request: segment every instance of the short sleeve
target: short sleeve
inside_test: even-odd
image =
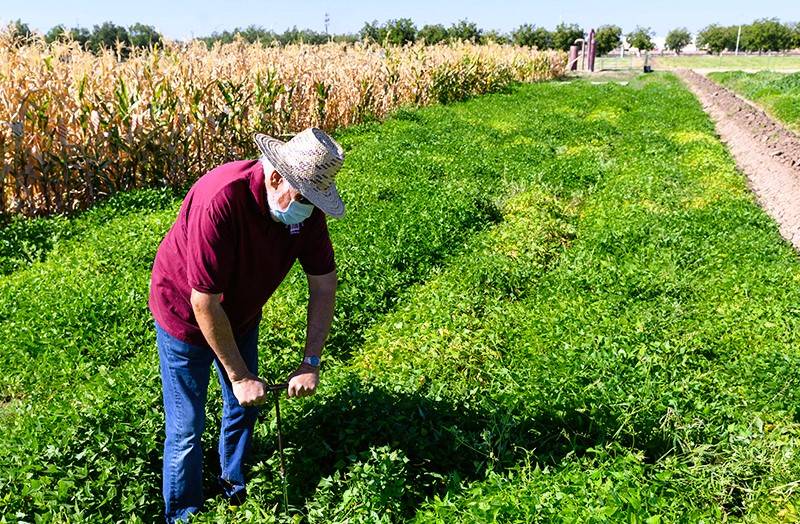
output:
[[[187,226],[187,279],[190,287],[204,293],[214,294],[224,292],[229,282],[235,247],[235,243],[230,215],[212,201],[208,206],[202,209],[194,216],[190,216]]]
[[[321,216],[310,224],[311,227],[300,251],[298,259],[305,273],[309,275],[325,275],[335,270],[335,261],[333,247],[330,238],[325,217],[323,213],[319,212]]]

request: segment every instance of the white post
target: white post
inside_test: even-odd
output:
[[[739,25],[737,36],[736,46],[735,51],[735,55],[738,56],[739,45],[740,41],[741,31],[741,25]]]

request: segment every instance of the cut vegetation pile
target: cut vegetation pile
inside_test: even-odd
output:
[[[753,198],[696,99],[672,75],[649,75],[626,86],[552,83],[527,86],[453,105],[401,111],[385,123],[351,128],[335,135],[349,154],[339,182],[349,215],[330,224],[341,280],[336,316],[317,395],[284,403],[290,503],[307,522],[576,522],[705,522],[796,518],[794,484],[800,473],[800,374],[800,261]],[[161,514],[160,465],[163,426],[155,340],[145,301],[151,259],[180,202],[151,191],[86,215],[73,227],[38,228],[41,261],[25,264],[0,279],[0,513],[9,521],[154,522]],[[295,270],[267,305],[260,333],[261,365],[270,380],[284,377],[299,361],[304,333],[306,291],[303,276]],[[247,504],[234,510],[213,499],[197,522],[267,522],[278,519],[281,496],[272,414],[266,409],[257,426]],[[211,390],[205,448],[209,486],[215,472],[215,431],[221,407],[217,387]]]

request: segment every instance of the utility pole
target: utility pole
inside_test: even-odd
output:
[[[741,33],[741,26],[740,24],[738,28],[737,39],[735,49],[735,55],[738,56],[738,52],[739,48]]]
[[[326,12],[324,17],[325,31],[326,35],[329,35],[329,26],[330,18],[329,13]]]

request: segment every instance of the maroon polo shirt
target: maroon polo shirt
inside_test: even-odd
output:
[[[222,306],[229,319],[235,336],[239,336],[259,323],[263,306],[298,259],[306,274],[321,275],[334,271],[334,255],[323,212],[316,207],[311,216],[298,226],[287,226],[271,219],[267,205],[264,171],[259,160],[244,160],[223,164],[208,172],[193,185],[184,200],[176,220],[158,248],[151,277],[149,307],[156,321],[171,335],[190,344],[208,346],[195,318],[190,301],[191,289],[210,294],[222,293]]]

